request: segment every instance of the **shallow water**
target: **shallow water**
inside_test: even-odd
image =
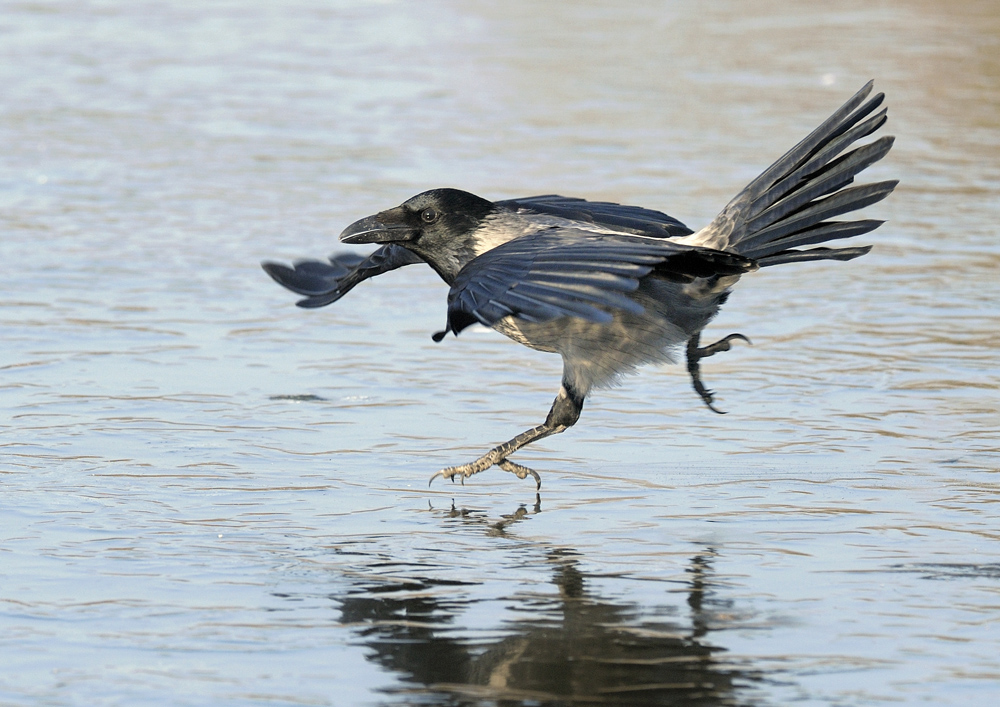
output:
[[[992,3],[826,3],[815,8],[769,3],[631,3],[627,11],[606,4],[319,2],[271,3],[6,3],[0,18],[0,268],[0,503],[0,704],[697,704],[990,704],[1000,699],[1000,378],[997,365],[1000,246],[1000,17]],[[429,335],[443,326],[445,287],[428,269],[406,268],[359,287],[336,306],[304,312],[259,269],[258,261],[327,255],[343,225],[434,186],[458,186],[494,199],[555,191],[660,208],[698,228],[741,187],[871,77],[887,93],[896,148],[870,178],[903,180],[893,197],[869,211],[890,222],[864,240],[878,247],[858,262],[786,266],[746,278],[705,337],[742,331],[755,342],[704,362],[704,376],[727,416],[703,408],[680,367],[653,368],[591,398],[578,426],[517,455],[543,475],[543,491],[494,469],[460,485],[427,485],[427,477],[541,421],[559,385],[559,362],[480,328],[435,345]]]

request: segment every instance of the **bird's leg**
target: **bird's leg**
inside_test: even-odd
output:
[[[692,385],[710,410],[719,414],[725,414],[713,406],[713,395],[702,382],[700,376],[700,359],[711,356],[716,353],[730,350],[732,341],[738,339],[742,340],[749,344],[751,343],[749,339],[743,335],[737,333],[731,334],[716,342],[704,347],[699,347],[700,337],[700,332],[697,332],[688,340],[686,352],[687,356],[687,368],[692,380]]]
[[[462,480],[496,465],[507,471],[511,472],[523,479],[530,475],[535,479],[537,489],[541,484],[540,476],[535,471],[516,463],[509,461],[507,457],[532,442],[562,432],[574,424],[579,419],[583,403],[583,397],[576,394],[564,383],[554,402],[544,423],[519,434],[507,442],[496,447],[471,463],[445,468],[432,476],[430,482],[439,477],[454,480],[456,476]]]

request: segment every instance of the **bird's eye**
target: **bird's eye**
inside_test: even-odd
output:
[[[437,220],[438,216],[438,212],[433,208],[425,208],[421,213],[421,219],[426,223],[432,223]]]

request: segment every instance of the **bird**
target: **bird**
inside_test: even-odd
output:
[[[683,350],[693,388],[711,411],[720,412],[701,377],[700,360],[730,349],[734,341],[751,341],[737,332],[703,347],[700,337],[743,275],[771,266],[819,260],[848,261],[870,252],[871,245],[831,247],[822,244],[871,232],[885,222],[877,219],[831,220],[881,201],[895,189],[897,180],[855,185],[855,176],[887,155],[895,139],[889,135],[861,143],[887,122],[883,92],[872,95],[874,80],[870,82],[737,194],[708,225],[696,231],[662,211],[551,194],[494,201],[454,188],[431,189],[345,227],[339,238],[343,244],[378,244],[368,256],[345,252],[323,260],[299,260],[290,266],[265,260],[261,267],[278,283],[303,297],[296,305],[313,309],[336,302],[360,282],[404,266],[425,263],[448,284],[446,327],[432,336],[435,342],[479,323],[535,350],[561,354],[563,370],[560,388],[545,420],[467,463],[441,469],[429,479],[466,479],[494,466],[542,485],[539,473],[509,458],[532,442],[566,431],[577,422],[590,391],[611,386],[643,365],[676,362]]]

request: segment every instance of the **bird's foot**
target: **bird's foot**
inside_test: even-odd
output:
[[[437,478],[450,479],[460,478],[463,484],[465,479],[492,466],[497,465],[523,479],[530,475],[536,480],[536,490],[540,489],[541,481],[539,475],[534,471],[516,463],[509,461],[508,456],[532,442],[561,432],[574,423],[582,406],[582,397],[578,403],[569,399],[564,388],[556,399],[545,423],[525,431],[506,442],[496,447],[469,464],[445,468],[432,476],[429,485]]]
[[[689,340],[687,348],[687,367],[692,379],[692,384],[695,390],[709,409],[718,414],[725,414],[725,411],[718,410],[713,404],[714,397],[712,392],[706,388],[701,379],[699,360],[709,357],[717,353],[731,350],[731,342],[738,339],[752,345],[751,341],[745,336],[735,332],[718,341],[704,347],[699,347],[700,334],[696,334]]]
[[[495,465],[506,471],[513,473],[520,479],[524,479],[530,474],[536,482],[536,490],[540,489],[541,481],[540,476],[533,470],[504,458],[498,458],[492,451],[470,463],[446,468],[432,475],[429,481],[429,486],[436,478],[449,479],[454,481],[457,476],[464,486],[464,480]]]

